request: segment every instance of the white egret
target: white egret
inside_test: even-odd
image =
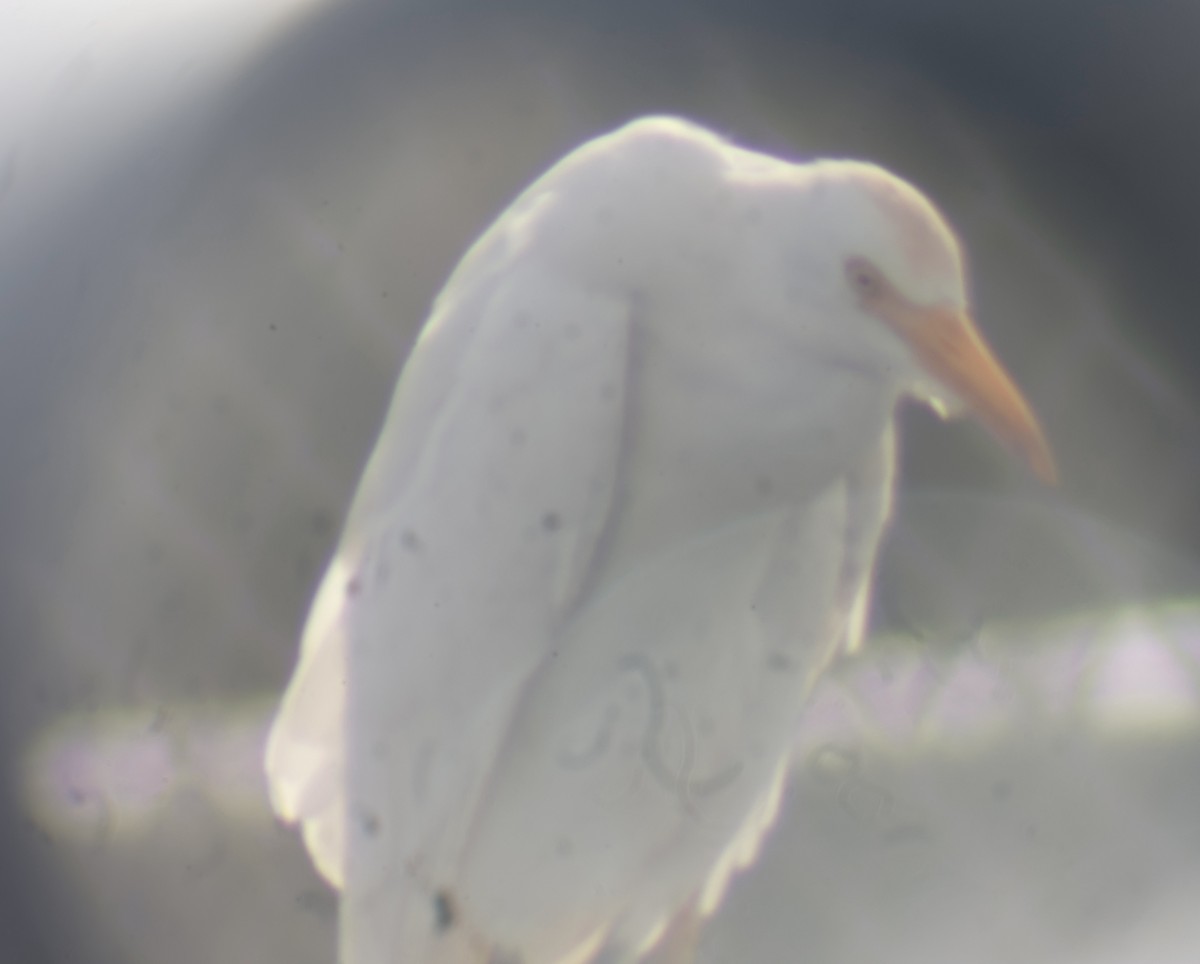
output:
[[[343,964],[631,961],[716,908],[733,873],[751,863],[774,819],[806,693],[831,657],[860,643],[876,551],[891,508],[896,402],[911,395],[943,412],[970,410],[1047,481],[1056,471],[1037,421],[970,321],[960,246],[943,218],[917,190],[873,164],[832,160],[795,164],[743,149],[683,120],[649,117],[581,146],[532,184],[470,249],[440,294],[409,358],[305,628],[299,663],[269,738],[266,763],[275,809],[299,825],[318,869],[340,891]]]

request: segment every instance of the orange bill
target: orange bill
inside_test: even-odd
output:
[[[1057,471],[1052,453],[1035,415],[1009,375],[996,359],[969,316],[944,308],[923,308],[908,304],[898,305],[894,303],[883,309],[888,321],[908,342],[916,356],[930,373],[957,394],[979,420],[1007,447],[1018,454],[1042,481],[1053,485],[1057,480]]]

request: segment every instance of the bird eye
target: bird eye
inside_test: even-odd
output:
[[[878,296],[884,289],[884,281],[878,270],[868,262],[860,258],[851,258],[846,263],[845,267],[847,279],[852,289],[859,297],[866,298]]]

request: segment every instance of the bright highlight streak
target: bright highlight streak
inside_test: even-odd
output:
[[[983,626],[976,641],[935,664],[926,646],[905,646],[901,640],[883,638],[868,642],[862,659],[842,666],[816,693],[799,736],[799,760],[824,747],[852,742],[865,735],[895,755],[927,756],[968,747],[979,753],[1032,728],[1042,731],[1071,727],[1091,730],[1102,740],[1193,738],[1200,729],[1200,604],[1190,600],[1149,607],[1126,607],[1110,613],[1088,613],[1034,624]]]
[[[807,761],[832,778],[852,763],[838,747],[856,746],[863,738],[897,756],[926,757],[969,750],[979,753],[1035,726],[1041,734],[1065,727],[1090,729],[1100,741],[1193,739],[1200,729],[1200,602],[1179,602],[1102,614],[1092,613],[1032,626],[985,626],[976,646],[965,647],[936,667],[923,647],[899,648],[896,640],[878,639],[818,687],[798,738],[796,761]],[[138,835],[183,792],[200,792],[231,822],[268,827],[271,819],[261,767],[262,749],[275,694],[239,703],[125,709],[63,718],[34,742],[26,758],[24,789],[29,815],[54,838],[78,843],[117,842]]]
[[[35,741],[27,757],[24,785],[26,804],[33,819],[54,839],[86,844],[117,842],[140,834],[185,791],[199,791],[230,821],[269,824],[265,782],[261,772],[261,754],[272,701],[267,698],[226,705],[178,705],[167,708],[122,709],[63,718]]]
[[[1120,633],[1118,642],[1098,669],[1093,681],[1091,699],[1092,705],[1103,709],[1098,723],[1117,734],[1145,731],[1149,735],[1195,726],[1197,705],[1200,700],[1200,677],[1197,673],[1197,658],[1200,654],[1200,634],[1193,632],[1175,647],[1159,644],[1155,625],[1134,614]]]

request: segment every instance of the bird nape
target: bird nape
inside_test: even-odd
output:
[[[960,244],[932,204],[910,185],[872,164],[829,159],[799,165],[744,149],[682,119],[645,118],[580,146],[536,180],[476,241],[443,288],[404,368],[303,634],[300,659],[269,737],[265,763],[275,810],[300,826],[317,868],[339,891],[342,964],[550,962],[637,959],[665,939],[679,945],[719,904],[733,874],[753,863],[777,813],[795,730],[813,683],[833,657],[861,643],[877,549],[891,511],[897,400],[913,396],[943,413],[971,412],[1046,481],[1055,478],[1053,459],[1035,417],[970,320]]]

